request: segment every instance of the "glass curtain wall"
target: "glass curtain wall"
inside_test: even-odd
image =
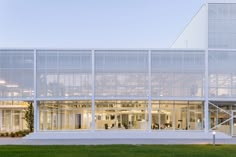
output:
[[[148,91],[148,51],[140,50],[95,50],[95,96],[97,99],[95,103],[95,112],[96,116],[95,119],[95,123],[96,129],[110,130],[123,129],[138,129],[143,130],[147,129],[147,123],[148,119],[147,112],[147,100],[146,102]]]
[[[0,98],[32,98],[34,93],[33,92],[33,76],[34,58],[33,51],[25,50],[0,50]]]
[[[40,127],[38,128],[42,131],[51,130],[81,130],[90,129],[91,125],[92,118],[91,115],[91,101],[89,100],[82,100],[80,101],[40,101],[39,104],[39,123]]]
[[[208,6],[209,10],[208,19],[208,41],[208,46],[209,48],[218,49],[236,49],[236,22],[236,4],[228,3],[230,4],[225,4],[219,3],[221,4],[209,4]]]
[[[154,130],[202,130],[203,128],[203,119],[204,119],[203,115],[204,111],[203,106],[203,102],[199,101],[165,101],[153,100],[152,103],[152,124],[151,128]]]
[[[151,65],[152,71],[151,77],[152,85],[152,97],[156,98],[161,97],[167,97],[167,99],[170,97],[184,97],[182,98],[191,97],[203,97],[204,93],[203,94],[204,72],[204,51],[152,51]]]
[[[25,110],[27,108],[28,102],[12,101],[0,101],[0,132],[12,132],[22,130],[27,130],[26,121],[24,120]]]
[[[235,63],[236,57],[236,52],[234,51],[209,51],[209,97],[213,98],[220,97],[225,97],[227,98],[232,97],[236,97],[236,61]]]
[[[97,100],[96,103],[96,109],[95,116],[96,114],[95,121],[96,129],[109,130],[127,130],[134,129],[145,130],[147,129],[148,121],[147,105],[147,101],[135,100],[106,100],[108,101],[101,100]]]
[[[55,97],[53,98],[66,97],[91,97],[92,93],[91,88],[92,66],[91,51],[52,51],[48,51],[37,51],[37,95],[40,99],[45,97],[50,98]]]
[[[122,51],[116,50],[111,51],[95,51],[95,97],[105,97],[109,98],[120,97],[124,97],[128,98],[133,97],[147,97],[148,89],[148,51],[138,51],[132,50],[128,51],[124,50]]]

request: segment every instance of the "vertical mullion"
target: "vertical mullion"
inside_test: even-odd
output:
[[[37,132],[38,130],[38,123],[39,119],[36,118],[38,118],[37,114],[38,110],[37,102],[36,97],[37,99],[37,79],[36,81],[37,73],[37,68],[36,64],[37,66],[36,60],[37,54],[36,56],[37,52],[35,48],[34,53],[34,132]]]
[[[94,131],[95,129],[95,53],[93,49],[92,52],[92,123],[91,130]]]
[[[149,50],[148,53],[148,130],[151,131],[152,118],[152,114],[151,110],[152,112],[151,99],[152,99],[151,96],[151,50]]]

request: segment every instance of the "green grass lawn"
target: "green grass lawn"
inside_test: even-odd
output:
[[[98,146],[0,146],[0,157],[105,157],[109,156],[116,157],[236,157],[236,145],[219,145],[215,146],[209,145],[100,145]]]

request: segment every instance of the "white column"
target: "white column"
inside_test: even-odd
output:
[[[231,117],[232,119],[230,121],[230,130],[231,136],[234,136],[234,123],[233,125],[234,121],[233,123],[234,119],[234,116],[233,118],[234,114],[234,113],[232,109],[232,104],[230,107],[231,115],[230,119]]]
[[[204,131],[207,132],[208,132],[209,128],[209,107],[208,92],[208,87],[209,89],[208,82],[209,82],[208,79],[208,50],[206,50],[205,53],[205,79],[204,86],[205,84],[204,89],[205,98],[204,105],[204,116],[205,114],[204,118],[205,116],[204,124],[205,128]]]
[[[95,53],[93,49],[92,51],[92,123],[91,130],[94,131],[95,129],[95,66],[94,68],[95,64]]]
[[[36,54],[36,50],[34,50],[34,132],[37,132],[38,130],[38,122],[40,120],[36,118],[38,118],[37,114],[38,110],[36,98],[37,92],[37,88],[36,75],[37,71],[35,70],[37,70],[36,66],[37,62],[36,64],[36,59],[37,55]]]
[[[151,50],[149,50],[148,53],[148,121],[149,119],[148,124],[148,130],[151,131],[152,118],[152,114],[151,110],[152,112],[151,99],[152,101],[151,94]]]
[[[207,31],[206,36],[206,43],[205,58],[205,75],[204,90],[205,99],[204,104],[204,127],[205,125],[204,131],[207,132],[208,132],[209,128],[209,102],[208,97],[209,91],[208,93],[209,88],[208,83],[209,82],[208,79],[208,30],[209,32],[208,27],[208,4],[206,4],[207,9],[206,26]]]

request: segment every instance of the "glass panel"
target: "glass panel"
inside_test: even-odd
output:
[[[38,97],[65,97],[86,96],[91,96],[92,68],[92,63],[91,51],[37,51],[37,73]]]
[[[21,130],[25,130],[27,129],[25,120],[23,119],[24,117],[24,110],[14,109],[7,109],[9,110],[2,109],[4,110],[0,110],[1,113],[0,114],[1,117],[0,118],[1,122],[0,123],[1,124],[3,125],[0,125],[0,131],[5,132],[13,132]]]
[[[92,122],[91,113],[91,101],[85,100],[87,101],[43,101],[39,102],[39,109],[40,117],[39,121],[40,125],[40,130],[68,130],[85,129],[89,129],[91,126],[91,120]]]
[[[16,131],[23,130],[27,129],[26,124],[26,122],[24,118],[25,109],[26,109],[29,103],[30,102],[16,101],[0,101],[0,132],[12,132]]]
[[[151,65],[152,75],[151,73],[152,91],[152,96],[155,97],[203,97],[203,90],[204,68],[204,52],[200,51],[152,51]]]
[[[151,128],[154,130],[162,129],[165,130],[202,130],[203,128],[203,103],[199,101],[152,101],[152,124]]]
[[[210,124],[211,128],[221,132],[223,132],[229,135],[231,135],[231,119],[230,121],[231,115],[231,104],[225,104],[225,106],[222,102],[221,104],[217,104],[216,103],[217,107],[211,104],[208,106],[210,107],[209,110]]]
[[[224,4],[220,3],[221,4],[209,4],[208,9],[209,7],[208,21],[209,25],[208,23],[209,30],[208,32],[209,48],[216,48],[231,49],[235,49],[236,47],[235,43],[236,41],[236,15],[236,4],[231,4],[233,3],[228,4]]]
[[[28,98],[32,98],[34,93],[33,92],[33,70],[34,64],[33,51],[23,50],[19,50],[15,51],[11,50],[0,50],[0,98],[13,98],[17,97],[17,98],[21,97]]]
[[[162,109],[159,111],[160,117],[160,129],[171,130],[173,130],[173,120],[174,112],[175,111],[166,109]]]
[[[136,129],[144,130],[147,129],[148,122],[147,107],[147,101],[143,101],[139,100],[135,101],[116,100],[114,101],[96,101],[96,114],[95,112],[96,117],[95,126],[96,124],[96,129],[115,130]]]
[[[11,110],[3,110],[2,113],[2,130],[4,131],[8,131],[6,132],[11,131],[11,125],[12,127],[11,120]]]
[[[112,51],[95,51],[95,86],[96,84],[95,93],[96,96],[136,96],[140,97],[143,96],[147,96],[148,90],[148,55],[147,51],[136,51],[132,50],[128,51],[122,51],[114,50]]]
[[[199,102],[201,103],[197,102],[190,102],[189,105],[189,113],[190,117],[189,122],[189,129],[192,130],[199,130],[203,129],[203,103]]]
[[[175,117],[176,129],[181,130],[188,130],[190,127],[188,123],[188,104],[176,103],[175,106]]]
[[[236,75],[235,70],[236,72],[236,66],[235,62],[236,58],[236,53],[233,51],[210,51],[209,54],[209,96],[212,97],[236,97]]]
[[[234,118],[233,119],[233,127],[232,125],[233,129],[233,134],[231,135],[236,136],[236,112],[234,110],[233,114]]]

